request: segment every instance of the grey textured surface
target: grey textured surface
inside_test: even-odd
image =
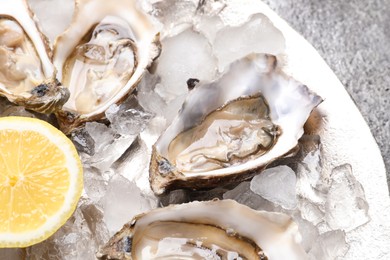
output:
[[[380,148],[387,171],[387,182],[390,187],[390,0],[385,0],[264,0],[268,5],[313,45],[333,70],[345,87],[355,102],[369,126]]]

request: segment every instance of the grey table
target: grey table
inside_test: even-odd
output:
[[[387,181],[390,188],[390,0],[265,0],[265,2],[313,45],[337,75],[355,102],[369,126],[380,148],[387,171]]]

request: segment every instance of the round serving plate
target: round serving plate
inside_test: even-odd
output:
[[[347,233],[346,240],[351,247],[343,259],[390,259],[390,201],[386,178],[386,172],[382,156],[368,126],[351,98],[340,81],[314,48],[281,18],[263,3],[255,1],[244,1],[248,7],[239,9],[247,12],[260,11],[267,15],[277,28],[281,30],[284,35],[286,42],[287,65],[286,70],[294,77],[305,84],[324,98],[324,102],[317,107],[316,116],[310,118],[309,126],[320,136],[323,147],[323,167],[329,171],[338,165],[348,163],[352,166],[354,176],[363,186],[369,207],[370,222],[352,231]]]
[[[386,179],[386,174],[383,160],[378,147],[365,121],[344,87],[333,72],[312,46],[264,3],[254,0],[227,0],[221,15],[225,23],[233,25],[245,21],[250,14],[262,13],[268,17],[272,22],[283,34],[286,48],[284,60],[285,64],[284,71],[306,85],[325,99],[315,110],[306,125],[306,131],[320,135],[323,149],[323,166],[326,171],[330,171],[336,166],[347,163],[351,165],[356,179],[362,184],[369,207],[370,221],[364,225],[347,233],[346,240],[350,247],[343,259],[390,259],[390,201]],[[66,0],[29,0],[33,8],[42,24],[43,29],[51,39],[64,30],[69,22],[73,9],[72,1]],[[0,250],[0,259],[4,259],[6,253],[9,260],[10,251]],[[12,259],[22,259],[24,255],[16,250]],[[46,9],[53,12],[42,12]],[[40,7],[46,4],[46,8]]]

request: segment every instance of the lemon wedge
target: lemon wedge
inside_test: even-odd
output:
[[[73,212],[81,195],[83,185],[82,168],[81,161],[73,144],[62,132],[44,121],[32,118],[18,117],[5,117],[0,119],[0,247],[26,247],[45,240],[63,225]]]

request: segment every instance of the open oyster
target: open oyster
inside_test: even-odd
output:
[[[150,169],[150,180],[153,191],[157,194],[161,194],[170,189],[179,188],[202,189],[239,181],[254,175],[256,169],[263,168],[272,161],[287,154],[297,145],[297,141],[303,133],[303,127],[313,108],[323,101],[320,97],[310,91],[307,87],[283,74],[276,66],[276,58],[270,55],[258,54],[253,54],[233,63],[225,74],[215,81],[210,83],[199,83],[189,94],[179,114],[154,145],[152,155]]]
[[[197,202],[172,206],[154,210],[148,213],[139,215],[127,224],[100,249],[97,255],[99,259],[229,259],[262,259],[282,260],[286,259],[297,260],[307,259],[307,255],[299,244],[301,239],[297,226],[290,217],[284,214],[253,210],[232,200]]]
[[[67,100],[69,96],[68,90],[62,87],[55,78],[55,69],[51,60],[51,50],[45,37],[40,31],[25,0],[2,0],[0,3],[0,95],[4,96],[10,101],[36,111],[44,113],[50,113],[60,108]]]
[[[69,28],[56,39],[54,54],[54,63],[58,70],[57,78],[70,90],[70,98],[63,108],[57,115],[63,131],[68,132],[83,122],[101,118],[108,107],[113,104],[123,100],[126,95],[135,89],[145,70],[159,54],[160,49],[158,41],[158,35],[154,25],[147,15],[143,13],[137,8],[135,0],[78,0],[76,6],[72,22]]]

